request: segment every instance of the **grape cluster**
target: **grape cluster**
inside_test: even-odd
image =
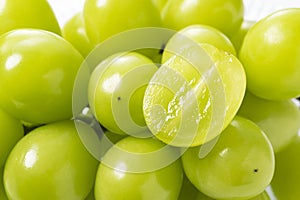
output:
[[[46,0],[0,0],[0,200],[122,200],[196,200],[207,199],[296,200],[300,198],[298,186],[300,182],[300,161],[298,157],[300,150],[300,54],[300,8],[290,8],[277,11],[257,22],[244,21],[244,6],[241,0],[86,0],[82,12],[78,13],[63,26],[59,27],[55,14]]]

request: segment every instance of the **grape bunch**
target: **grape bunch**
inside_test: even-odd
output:
[[[199,200],[204,199],[231,200],[296,200],[300,198],[298,187],[300,183],[300,105],[299,101],[300,93],[300,8],[289,8],[277,11],[256,22],[244,21],[244,5],[242,0],[86,0],[82,11],[74,15],[64,26],[60,27],[53,10],[46,0],[0,0],[0,200],[154,200]]]

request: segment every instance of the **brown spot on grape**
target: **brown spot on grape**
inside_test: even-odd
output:
[[[256,173],[258,172],[258,169],[256,169],[252,170]]]
[[[120,101],[121,99],[121,97],[117,97],[117,100]]]

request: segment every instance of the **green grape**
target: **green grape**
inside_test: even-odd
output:
[[[202,158],[199,158],[199,153],[202,147],[202,146],[188,149],[182,156],[183,167],[186,174],[189,179],[197,189],[209,197],[219,199],[249,199],[263,192],[270,182],[273,176],[275,166],[274,153],[271,144],[266,136],[259,127],[249,120],[237,116],[222,133],[218,139],[216,144],[206,157]]]
[[[90,42],[85,30],[84,21],[82,13],[76,13],[70,20],[66,22],[62,29],[62,36],[71,43],[72,43],[75,48],[85,57],[91,52],[94,46]]]
[[[274,176],[272,180],[271,185],[273,192],[278,200],[291,200],[298,199],[300,196],[299,183],[300,185],[300,162],[299,158],[300,152],[300,136],[298,135],[289,146],[284,149],[275,156],[276,167]]]
[[[124,1],[114,0],[101,1],[95,0],[87,0],[85,3],[83,12],[86,28],[87,34],[93,44],[97,44],[103,41],[111,36],[127,30],[135,28],[150,27],[154,27],[161,26],[161,20],[159,10],[155,6],[151,0],[128,0]]]
[[[230,36],[238,30],[243,20],[244,11],[243,0],[192,0],[168,0],[162,11],[162,17],[163,25],[168,28],[179,30],[187,26],[195,24],[202,24],[209,25],[218,29],[227,35]]]
[[[98,168],[95,185],[95,196],[97,200],[103,199],[108,200],[131,200],[135,199],[144,200],[162,199],[167,200],[177,200],[181,187],[183,174],[181,164],[178,159],[174,162],[166,166],[162,164],[164,160],[175,155],[176,156],[174,149],[169,148],[165,151],[160,151],[166,146],[159,141],[152,138],[135,138],[130,136],[120,141],[107,152]],[[159,165],[159,168],[154,167]],[[154,155],[151,153],[157,153]]]
[[[10,116],[2,110],[0,108],[0,168],[4,166],[6,160],[10,152],[16,143],[22,138],[24,134],[24,130],[22,125],[20,121],[17,120]]]
[[[47,30],[53,32],[57,34],[61,33],[59,25],[55,16],[49,4],[46,0],[0,0],[0,20],[1,24],[0,29],[0,35],[12,30],[16,29],[25,28],[34,28]]]
[[[281,100],[293,98],[300,95],[300,68],[298,67],[300,62],[300,57],[298,52],[300,51],[300,26],[298,25],[300,22],[300,8],[291,8],[278,11],[264,18],[255,24],[247,33],[240,51],[239,57],[245,69],[247,77],[247,88],[250,92],[259,97],[271,100]]]
[[[0,38],[0,107],[14,117],[30,125],[36,125],[48,123],[60,120],[69,119],[72,117],[72,95],[73,85],[77,72],[83,61],[83,58],[80,54],[71,44],[61,37],[48,31],[33,29],[20,29],[3,34]]]
[[[185,47],[182,43],[182,37],[187,37],[194,41],[195,42],[200,44],[203,43],[207,43],[214,46],[219,49],[230,53],[234,55],[236,55],[236,51],[233,45],[226,35],[225,35],[217,29],[213,27],[205,25],[191,25],[187,27],[182,29],[170,39],[168,43],[167,42],[166,50],[170,48],[169,45],[175,46],[175,45],[180,48],[185,48]],[[172,54],[172,52],[167,52],[165,51],[163,55],[163,62],[164,62],[170,58]]]
[[[73,121],[64,121],[50,124],[37,128],[28,134],[22,139],[18,143],[14,148],[8,158],[4,172],[4,182],[7,194],[10,199],[19,200],[64,200],[68,199],[77,200],[81,200],[85,198],[91,190],[93,186],[98,165],[98,161],[90,155],[79,139],[77,131]]]
[[[230,39],[231,41],[234,45],[237,51],[238,52],[239,52],[243,42],[245,36],[249,30],[256,22],[254,21],[244,20],[240,28],[237,32],[232,35]]]
[[[109,57],[100,63],[93,71],[89,83],[89,88],[88,93],[90,106],[93,113],[96,118],[105,128],[114,133],[123,134],[125,133],[130,134],[134,134],[144,130],[146,128],[143,114],[142,105],[145,89],[152,76],[157,71],[157,66],[148,58],[140,54],[133,52],[129,52],[125,53],[118,53]]]
[[[182,48],[178,47],[182,54],[173,56],[164,62],[162,67],[156,72],[146,90],[143,104],[145,120],[152,133],[160,140],[171,145],[183,147],[195,146],[200,145],[215,138],[230,122],[236,113],[242,101],[245,92],[246,84],[245,74],[242,65],[235,56],[222,51],[211,45],[194,43],[194,45]],[[184,59],[181,55],[190,55],[194,55],[198,63],[194,64],[189,60]],[[206,72],[201,71],[200,67],[208,67]],[[218,117],[213,119],[213,114]],[[165,54],[166,50],[163,56],[163,61]]]
[[[275,101],[265,100],[255,96],[248,92],[247,92],[240,108],[238,114],[244,117],[249,119],[257,124],[266,134],[271,142],[274,149],[275,153],[277,153],[286,147],[290,143],[300,130],[300,111],[299,109],[293,100]]]

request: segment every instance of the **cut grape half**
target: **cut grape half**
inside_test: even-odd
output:
[[[174,44],[168,44],[163,56],[173,54],[170,58],[166,60],[157,72],[153,76],[146,90],[144,98],[144,114],[146,123],[153,134],[162,141],[168,144],[181,147],[197,146],[205,143],[217,137],[221,132],[230,122],[235,115],[242,101],[245,92],[246,82],[245,73],[241,64],[235,56],[208,44],[199,44],[182,35],[183,38],[174,40]]]

